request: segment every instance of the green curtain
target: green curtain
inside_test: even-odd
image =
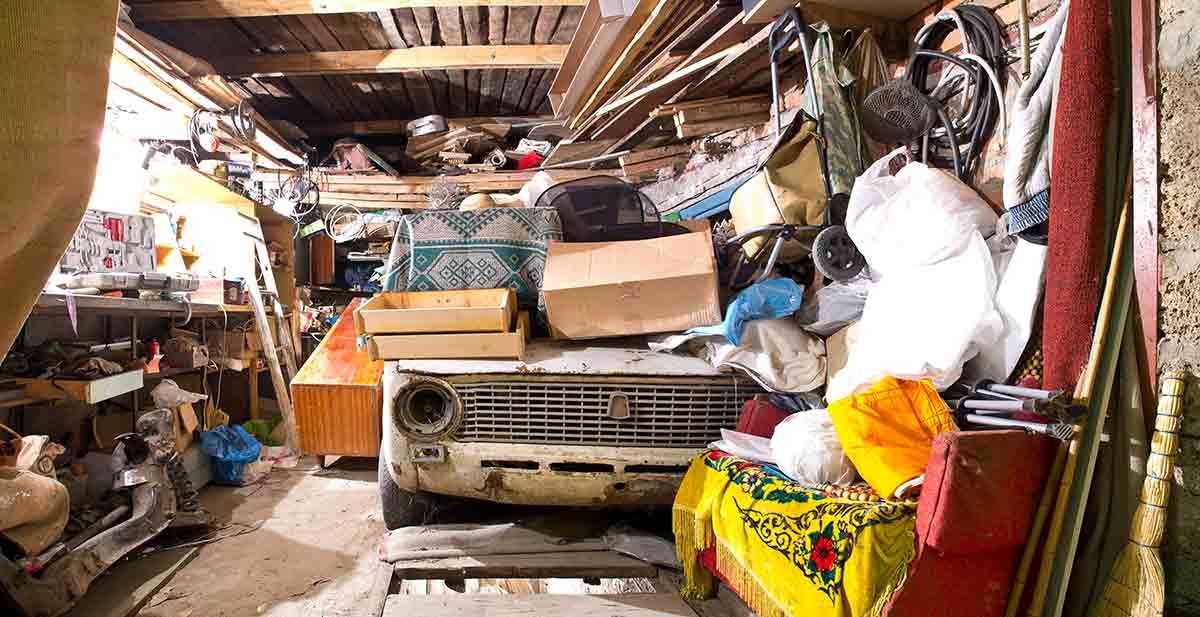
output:
[[[5,0],[0,7],[0,357],[6,354],[82,217],[92,189],[98,157],[117,14],[118,0]]]

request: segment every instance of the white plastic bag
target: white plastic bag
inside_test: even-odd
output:
[[[865,276],[859,276],[849,281],[841,282],[835,281],[817,290],[811,300],[804,303],[794,316],[804,330],[823,338],[828,338],[848,325],[860,319],[873,281]]]
[[[189,392],[183,389],[170,379],[164,379],[151,391],[151,395],[157,408],[173,409],[185,403],[193,404],[208,399],[206,395]]]
[[[998,216],[972,189],[947,172],[916,162],[909,163],[894,176],[889,175],[889,161],[904,151],[900,148],[877,161],[855,181],[846,216],[847,231],[870,266],[872,278],[878,280],[891,271],[937,263],[961,253],[974,235],[989,236],[995,232]]]
[[[961,376],[964,363],[985,346],[995,344],[1005,329],[995,301],[997,280],[992,256],[983,234],[995,232],[997,215],[968,187],[948,173],[910,162],[895,177],[886,175],[889,156],[875,163],[855,184],[847,217],[848,231],[871,266],[876,283],[871,289],[856,331],[857,343],[851,350],[846,366],[830,380],[826,400],[833,401],[865,389],[885,376],[907,379],[930,379],[939,390],[949,387]]]
[[[849,459],[844,453],[828,410],[822,408],[791,414],[776,426],[771,441],[771,453],[777,466],[795,482],[815,484],[823,483],[850,484],[858,475]]]
[[[720,450],[744,459],[759,463],[775,463],[771,451],[771,439],[755,435],[722,428],[721,431],[722,439],[709,444],[710,449]]]

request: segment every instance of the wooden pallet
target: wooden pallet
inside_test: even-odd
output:
[[[399,617],[417,614],[432,617],[446,615],[530,616],[613,617],[696,617],[696,613],[670,584],[661,589],[656,585],[653,593],[602,594],[520,593],[509,595],[454,593],[430,595],[388,595],[383,612],[384,617]],[[611,551],[598,551],[460,556],[435,559],[401,561],[394,564],[394,576],[401,581],[429,580],[498,579],[658,579],[658,567]]]

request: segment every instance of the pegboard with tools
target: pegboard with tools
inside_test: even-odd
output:
[[[147,272],[154,272],[156,263],[153,219],[147,216],[87,210],[60,262],[62,273]]]

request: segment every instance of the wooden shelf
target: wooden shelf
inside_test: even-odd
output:
[[[119,298],[104,296],[77,295],[55,292],[43,292],[32,310],[36,314],[54,314],[67,312],[68,297],[73,299],[77,310],[129,313],[141,315],[185,315],[189,309],[188,303],[179,301],[161,300],[150,300],[135,298]],[[190,307],[193,315],[202,316],[221,315],[223,310],[229,314],[249,314],[253,309],[247,305],[227,305],[192,303]]]

